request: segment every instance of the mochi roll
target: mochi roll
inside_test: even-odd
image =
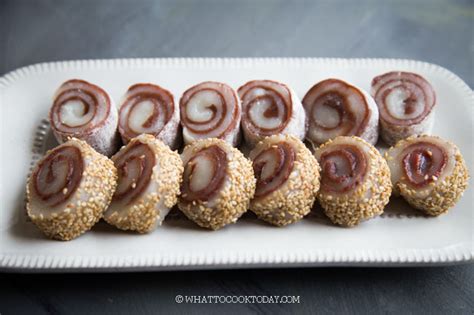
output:
[[[341,80],[335,79],[327,79],[316,84],[307,92],[302,101],[304,107],[306,112],[308,128],[306,138],[315,148],[325,142],[338,136],[356,136],[360,137],[373,145],[377,142],[379,117],[377,106],[371,96],[366,92]]]
[[[117,172],[111,160],[97,152],[84,141],[73,138],[63,144],[51,150],[38,162],[29,178],[27,186],[27,212],[32,221],[47,237],[60,240],[70,240],[77,237],[90,229],[102,216],[110,202],[116,187]]]
[[[187,217],[202,227],[217,230],[231,223],[235,223],[238,219],[248,208],[250,200],[254,196],[255,186],[255,180],[251,162],[244,157],[242,153],[223,140],[213,138],[197,140],[191,145],[186,146],[181,156],[184,166],[183,182],[178,207]]]
[[[175,105],[174,98],[171,92],[157,85],[145,83],[139,83],[130,87],[123,99],[119,112],[119,123],[118,127],[123,141],[126,145],[131,139],[143,134],[151,134],[173,149],[177,149],[180,139],[179,120],[180,122],[179,108]]]
[[[184,143],[187,145],[198,139],[215,138],[222,139],[234,146],[239,145],[240,137],[241,105],[237,93],[229,86],[223,83],[215,82],[203,82],[192,87],[184,92],[180,100],[180,105],[181,123],[183,127],[183,133]]]
[[[381,136],[384,141],[390,145],[394,145],[398,141],[414,135],[419,135],[431,132],[432,127],[434,122],[436,98],[434,90],[430,83],[419,75],[407,72],[389,72],[374,78],[372,82],[372,94],[378,106],[380,115]]]
[[[321,187],[318,195],[318,199],[326,214],[333,223],[348,227],[356,225],[363,221],[381,214],[389,200],[392,191],[389,167],[376,148],[360,138],[352,136],[353,137],[337,137],[316,149],[315,155],[322,169],[321,178]]]
[[[257,179],[255,195],[250,204],[250,210],[260,218],[276,226],[284,226],[298,221],[310,212],[316,197],[320,184],[319,164],[312,154],[297,137],[290,135],[274,135],[264,139],[251,151],[249,156],[253,163],[254,173]]]
[[[83,80],[74,79],[65,82],[60,86],[55,95],[53,104],[49,113],[49,119],[53,133],[60,144],[67,141],[71,136],[85,141],[90,145],[98,152],[109,157],[116,152],[120,145],[120,137],[117,131],[118,117],[117,110],[112,99],[106,91],[99,87]]]
[[[173,151],[166,145],[152,135],[142,134],[132,140],[111,158],[118,171],[118,185],[110,206],[104,215],[104,220],[120,229],[136,231],[140,233],[148,233],[160,225],[170,210],[176,203],[180,188],[183,167],[179,154]]]
[[[253,147],[261,140],[268,136],[279,134],[288,134],[293,135],[302,141],[305,136],[305,112],[301,103],[295,92],[283,83],[269,80],[256,80],[248,82],[237,90],[242,103],[242,127],[244,136],[246,143]]]
[[[453,143],[434,136],[421,135],[411,137],[400,141],[386,152],[385,156],[391,171],[391,179],[396,193],[401,195],[412,206],[431,216],[437,216],[446,212],[458,202],[466,188],[469,178],[468,171],[463,158],[459,150]]]

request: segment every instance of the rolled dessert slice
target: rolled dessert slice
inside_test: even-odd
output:
[[[379,116],[376,104],[372,97],[365,91],[338,79],[327,79],[316,84],[307,92],[302,101],[304,107],[306,112],[308,128],[306,139],[311,142],[314,148],[325,142],[338,136],[358,136],[373,145],[377,142],[378,136],[378,130]]]
[[[255,180],[251,163],[242,153],[223,140],[213,138],[199,140],[185,147],[181,156],[184,166],[183,183],[181,189],[181,193],[178,204],[179,209],[190,219],[202,227],[216,230],[236,221],[248,209],[249,203],[255,192]]]
[[[318,195],[318,199],[326,214],[333,223],[348,227],[356,225],[363,221],[381,214],[389,200],[391,193],[390,171],[386,162],[377,149],[361,138],[353,136],[351,137],[337,137],[316,149],[315,155],[322,168],[321,181],[321,187]]]
[[[384,154],[391,171],[391,178],[394,191],[402,196],[411,205],[429,215],[436,216],[446,212],[457,203],[467,186],[469,177],[467,168],[459,149],[452,143],[435,136],[420,135],[422,136],[413,136],[399,142]]]
[[[183,133],[184,143],[187,145],[198,139],[213,138],[220,138],[234,146],[240,142],[241,104],[236,92],[229,86],[223,83],[215,82],[203,82],[192,87],[184,92],[180,100],[180,105],[181,123],[183,127]]]
[[[50,238],[61,240],[70,240],[77,237],[87,231],[99,220],[109,204],[116,187],[117,173],[112,161],[97,152],[84,141],[73,138],[63,144],[47,152],[35,167],[28,181],[27,188],[27,212],[32,221],[44,234]]]
[[[101,88],[84,80],[73,79],[63,83],[55,93],[53,104],[49,113],[49,120],[54,134],[59,143],[67,141],[69,137],[74,137],[85,141],[100,153],[105,155],[110,156],[118,150],[120,143],[120,138],[117,132],[118,116],[117,110],[110,95]]]
[[[305,123],[306,117],[304,109],[299,99],[294,91],[284,84],[275,81],[267,80],[255,80],[246,83],[237,90],[242,103],[242,124],[243,134],[247,144],[252,147],[265,137],[277,134],[288,134],[296,136],[300,140],[304,140],[306,128]]]
[[[145,83],[139,83],[130,87],[125,95],[119,110],[119,123],[118,127],[123,141],[126,145],[132,139],[141,134],[150,134],[162,141],[173,149],[177,149],[180,140],[179,123],[180,119],[179,110],[175,105],[174,98],[171,92],[157,85]]]
[[[290,135],[274,135],[264,139],[251,151],[249,156],[253,163],[254,174],[257,179],[255,195],[250,204],[250,210],[263,220],[277,226],[284,226],[298,221],[310,212],[316,197],[320,184],[319,164],[313,155],[297,137]]]
[[[407,72],[389,72],[376,77],[372,81],[372,94],[379,108],[380,118],[381,136],[384,141],[390,145],[394,145],[398,141],[413,135],[420,135],[431,131],[434,121],[436,96],[434,90],[428,81],[419,75]]]
[[[166,145],[152,135],[142,134],[132,140],[111,158],[118,171],[118,181],[117,188],[109,208],[104,214],[104,220],[122,230],[132,230],[141,233],[146,233],[155,229],[157,225],[160,225],[172,207],[176,204],[182,178],[183,166],[179,154],[173,151]]]

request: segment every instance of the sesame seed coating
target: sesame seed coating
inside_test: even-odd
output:
[[[273,135],[259,142],[255,148],[250,154],[250,156],[255,156],[256,152],[261,152],[278,143],[285,142],[291,145],[295,151],[296,157],[290,175],[285,183],[277,189],[269,194],[261,197],[252,199],[250,206],[250,210],[256,214],[261,219],[271,224],[278,226],[284,226],[299,221],[310,212],[320,186],[320,168],[316,159],[306,147],[301,140],[294,136],[290,135]]]
[[[123,146],[119,152],[123,152],[128,147],[133,146],[137,141],[147,145],[154,152],[156,164],[153,168],[150,182],[148,186],[140,196],[129,205],[124,205],[118,202],[113,201],[109,209],[104,215],[105,221],[123,230],[132,230],[141,233],[147,233],[153,230],[162,222],[169,211],[177,202],[182,179],[183,167],[182,162],[177,152],[172,150],[161,141],[157,139],[152,135],[147,134],[143,134],[129,141],[128,146]]]
[[[353,137],[338,137],[325,143],[316,150],[315,154],[318,158],[323,151],[329,150],[336,145],[349,143],[360,147],[363,151],[369,166],[363,180],[355,187],[347,192],[339,193],[327,192],[320,190],[318,194],[318,199],[325,213],[332,222],[342,226],[351,227],[356,225],[363,221],[374,217],[383,213],[383,210],[389,201],[392,190],[390,178],[390,170],[386,162],[376,148],[359,137],[351,136]]]
[[[116,187],[117,179],[117,172],[111,160],[97,152],[83,140],[72,138],[58,147],[67,146],[74,146],[80,149],[85,166],[79,186],[73,195],[67,200],[55,207],[51,208],[46,207],[36,195],[32,185],[33,180],[30,176],[27,186],[27,212],[32,221],[47,237],[55,239],[67,241],[75,238],[87,231],[101,219],[103,213],[109,204]],[[53,151],[49,150],[43,160]]]
[[[209,138],[195,141],[184,149],[182,156],[183,162],[186,163],[185,156],[189,155],[193,155],[203,149],[216,145],[225,151],[227,156],[227,163],[225,179],[225,183],[209,201],[197,200],[189,202],[180,197],[178,204],[179,209],[190,219],[202,227],[214,230],[220,229],[228,224],[235,223],[241,215],[247,211],[250,201],[254,194],[256,181],[254,177],[253,170],[251,163],[241,152],[224,141],[216,138]]]
[[[423,212],[428,215],[435,216],[445,213],[457,203],[462,196],[467,187],[469,176],[468,170],[459,148],[452,143],[436,136],[418,135],[400,141],[386,152],[385,159],[398,161],[399,156],[393,156],[394,150],[398,149],[400,152],[406,147],[414,143],[422,141],[428,142],[435,141],[439,143],[443,143],[444,148],[448,150],[452,150],[452,155],[448,153],[448,159],[452,159],[454,165],[450,171],[444,170],[440,177],[432,176],[433,182],[429,183],[427,190],[425,187],[421,188],[414,187],[408,182],[404,176],[401,177],[392,183],[396,191],[413,207]]]

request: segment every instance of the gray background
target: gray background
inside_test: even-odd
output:
[[[131,57],[234,56],[386,57],[418,59],[441,65],[456,73],[472,87],[474,83],[474,1],[319,1],[305,2],[275,1],[91,1],[0,1],[0,75],[19,67],[38,62],[73,59]],[[461,266],[426,268],[375,269],[365,268],[339,268],[141,273],[133,274],[84,274],[28,275],[0,274],[0,314],[23,313],[81,314],[97,312],[108,313],[214,313],[230,312],[313,313],[474,313],[474,264]],[[190,295],[300,295],[300,304],[231,304],[197,305],[174,303],[176,294]]]

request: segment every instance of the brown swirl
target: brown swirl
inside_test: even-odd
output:
[[[402,162],[404,174],[411,185],[418,187],[422,187],[436,180],[441,174],[446,166],[448,158],[444,149],[432,143],[426,142],[417,142],[405,148],[402,154],[403,157]]]
[[[436,96],[433,88],[424,78],[416,74],[407,72],[391,72],[375,77],[372,82],[372,93],[379,108],[380,118],[392,124],[407,125],[417,124],[423,120],[431,111],[436,101]],[[405,96],[399,105],[403,107],[402,117],[396,116],[389,110],[388,105],[389,96],[396,94]],[[421,110],[417,107],[424,106]]]
[[[209,134],[213,137],[218,138],[223,138],[227,134],[236,128],[236,125],[240,116],[240,108],[238,100],[233,89],[226,84],[215,82],[204,82],[194,86],[184,92],[180,100],[180,104],[181,122],[184,127],[196,134],[206,135]],[[215,96],[219,101],[215,103],[208,102],[205,106],[205,110],[212,112],[208,120],[197,120],[188,114],[188,108],[191,102],[201,94],[206,92]]]
[[[353,145],[337,145],[337,147],[323,153],[320,158],[320,163],[322,168],[321,187],[322,191],[340,193],[347,192],[355,188],[363,181],[367,171],[367,162],[365,154],[357,147]]]
[[[215,193],[221,189],[226,175],[228,162],[227,161],[227,154],[223,149],[216,145],[212,145],[199,151],[192,156],[185,166],[183,178],[183,182],[181,190],[182,194],[182,199],[188,202],[200,200],[201,201],[208,201]],[[193,183],[196,179],[194,176],[200,167],[206,167],[204,164],[211,165],[212,169],[204,170],[210,174],[209,180],[202,189],[193,189]],[[205,159],[207,163],[203,163]]]
[[[310,130],[318,131],[322,134],[330,134],[333,136],[321,137],[325,139],[311,139],[311,133],[308,134],[311,140],[317,143],[321,143],[336,136],[359,136],[363,133],[369,122],[370,116],[370,111],[365,96],[359,89],[340,80],[334,79],[327,79],[316,84],[305,95],[302,102],[307,114]],[[331,120],[319,118],[324,111],[326,116],[330,116]]]
[[[54,100],[53,105],[50,111],[50,121],[53,128],[61,132],[72,133],[89,133],[94,129],[104,124],[110,112],[111,106],[111,101],[107,93],[101,88],[96,85],[90,83],[83,80],[73,79],[62,84],[57,93]],[[81,104],[81,109],[75,113],[82,117],[91,116],[81,124],[72,126],[67,124],[62,116],[62,110],[63,106],[71,101],[75,101]],[[89,115],[90,111],[93,114]]]
[[[285,184],[293,169],[296,156],[295,150],[289,143],[281,142],[282,143],[275,144],[259,153],[253,160],[253,165],[254,173],[257,179],[255,196],[256,198],[265,196],[278,189]]]
[[[127,141],[143,133],[150,134],[157,136],[163,128],[171,119],[174,112],[174,104],[173,95],[168,91],[156,85],[143,83],[133,85],[128,90],[125,99],[122,103],[119,113],[119,130],[121,134]],[[139,128],[135,128],[131,125],[131,121],[140,115],[140,105],[146,103],[152,104],[153,108],[151,114],[144,120],[140,122]]]
[[[151,179],[153,172],[153,168],[156,163],[155,158],[155,154],[149,146],[138,141],[134,141],[122,150],[112,157],[112,159],[118,171],[118,184],[113,199],[115,201],[119,200],[125,204],[128,204],[132,202],[145,191]]]
[[[290,89],[285,85],[276,81],[264,80],[258,80],[254,81],[250,81],[237,90],[242,101],[242,105],[244,109],[243,113],[242,122],[250,130],[257,135],[268,136],[281,132],[287,125],[291,119],[293,109]],[[256,117],[262,120],[279,118],[279,124],[273,128],[267,128],[259,124],[251,114],[253,107],[260,106],[265,103],[270,104],[260,117]],[[264,92],[257,96],[251,94],[257,89]]]
[[[81,181],[84,168],[83,158],[80,150],[74,146],[60,146],[47,155],[40,163],[34,173],[32,174],[33,186],[37,196],[46,204],[50,207],[54,207],[68,200],[77,189]]]

